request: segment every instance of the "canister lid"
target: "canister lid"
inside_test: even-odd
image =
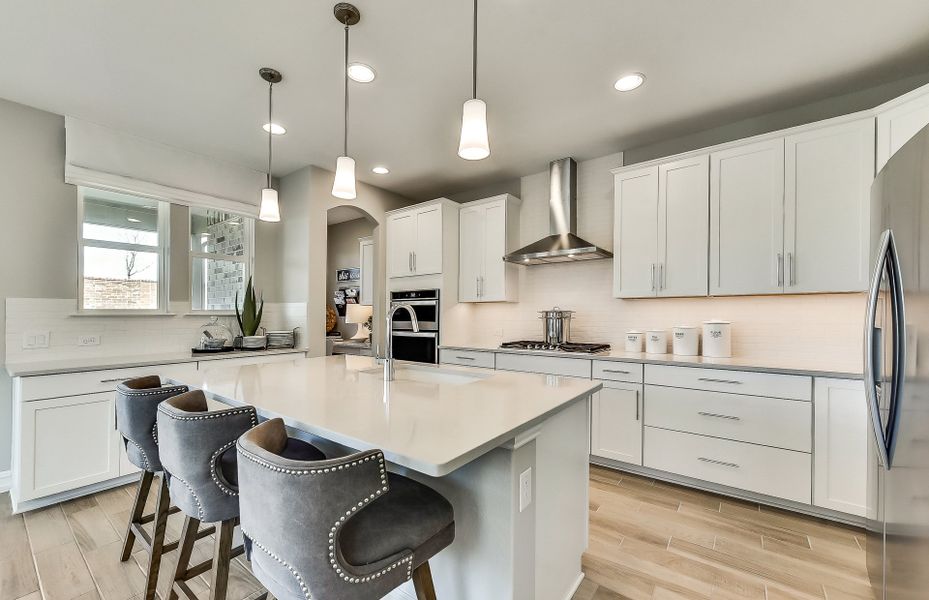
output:
[[[640,334],[645,333],[641,330],[630,330],[626,331],[626,334]]]
[[[731,321],[716,319],[712,319],[710,320],[704,321],[704,324],[731,324]]]
[[[688,325],[677,325],[673,327],[675,328],[673,329],[697,329],[697,327],[696,326]]]

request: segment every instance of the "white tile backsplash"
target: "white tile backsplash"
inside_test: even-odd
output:
[[[75,316],[77,309],[77,299],[17,298],[6,298],[6,362],[11,363],[121,356],[144,356],[188,351],[199,342],[200,326],[208,321],[209,316],[188,314],[190,304],[174,301],[169,308],[175,314],[166,316]],[[291,329],[299,327],[297,344],[305,346],[306,320],[306,305],[302,303],[275,303],[265,302],[262,325],[268,329]],[[22,341],[24,332],[37,330],[50,331],[49,348],[24,350]],[[86,335],[100,335],[100,345],[78,346],[78,338]],[[219,318],[234,334],[239,331],[235,316]]]

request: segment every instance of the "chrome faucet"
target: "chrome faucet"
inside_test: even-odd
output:
[[[395,368],[393,362],[393,344],[392,340],[393,334],[393,317],[397,310],[403,308],[409,313],[414,333],[419,331],[419,324],[414,309],[410,304],[400,303],[392,306],[387,312],[386,321],[386,350],[384,360],[384,381],[393,381],[395,377]]]

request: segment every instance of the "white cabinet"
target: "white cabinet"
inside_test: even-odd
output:
[[[708,181],[709,173],[708,155],[702,155],[644,168],[617,172],[614,178],[614,244],[618,251],[618,257],[614,258],[614,296],[624,298],[663,296],[698,296],[707,294]]]
[[[603,381],[603,388],[592,396],[591,425],[591,455],[617,461],[642,465],[642,437],[641,404],[642,384],[607,381]]]
[[[929,123],[929,86],[923,86],[878,108],[877,123],[877,145],[876,167],[878,172],[884,166],[891,156],[919,131]]]
[[[859,380],[845,380],[817,378],[815,382],[814,408],[815,420],[813,501],[816,506],[862,516],[866,515],[867,502],[868,440],[868,417],[863,382]]]
[[[786,137],[784,268],[783,285],[786,293],[834,292],[859,291],[867,289],[869,272],[870,228],[870,190],[874,174],[874,121],[871,117],[802,132]]]
[[[387,255],[388,277],[392,278],[424,275],[439,274],[443,272],[443,242],[446,232],[447,224],[443,217],[443,212],[451,209],[445,204],[450,202],[439,200],[421,204],[389,213],[387,217]],[[457,220],[454,225],[457,231]]]
[[[783,287],[784,258],[783,254],[784,138],[776,138],[715,152],[710,155],[710,294],[721,295],[781,293]]]
[[[374,242],[372,237],[359,238],[359,250],[361,277],[361,286],[359,302],[361,305],[372,306],[374,298],[374,275],[375,265]]]
[[[458,301],[464,302],[517,301],[518,267],[502,260],[505,254],[515,249],[518,244],[519,226],[519,200],[511,195],[505,194],[462,205],[459,215],[460,232],[459,237],[459,274]]]
[[[20,412],[20,436],[29,442],[20,445],[17,479],[17,501],[23,501],[38,498],[115,478],[120,475],[120,459],[115,433],[115,397],[112,391],[21,403],[17,408]]]

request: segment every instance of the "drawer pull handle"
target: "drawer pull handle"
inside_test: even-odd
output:
[[[717,460],[704,457],[698,457],[698,460],[708,463],[734,468],[740,468],[740,465],[734,463],[722,461]]]
[[[606,373],[624,374],[626,375],[630,374],[630,371],[625,370],[613,369],[603,369],[603,372]]]
[[[702,377],[697,379],[700,381],[713,383],[732,384],[742,384],[742,382],[737,380],[732,380],[713,378]]]
[[[111,378],[109,379],[102,379],[101,378],[100,383],[109,383],[120,382],[126,380],[123,378]]]
[[[737,416],[712,413],[700,411],[697,413],[702,416],[714,418],[724,419],[736,421],[740,421],[742,419]]]
[[[472,361],[477,360],[473,357],[461,356],[457,356],[456,354],[455,358],[461,360],[467,360]]]

